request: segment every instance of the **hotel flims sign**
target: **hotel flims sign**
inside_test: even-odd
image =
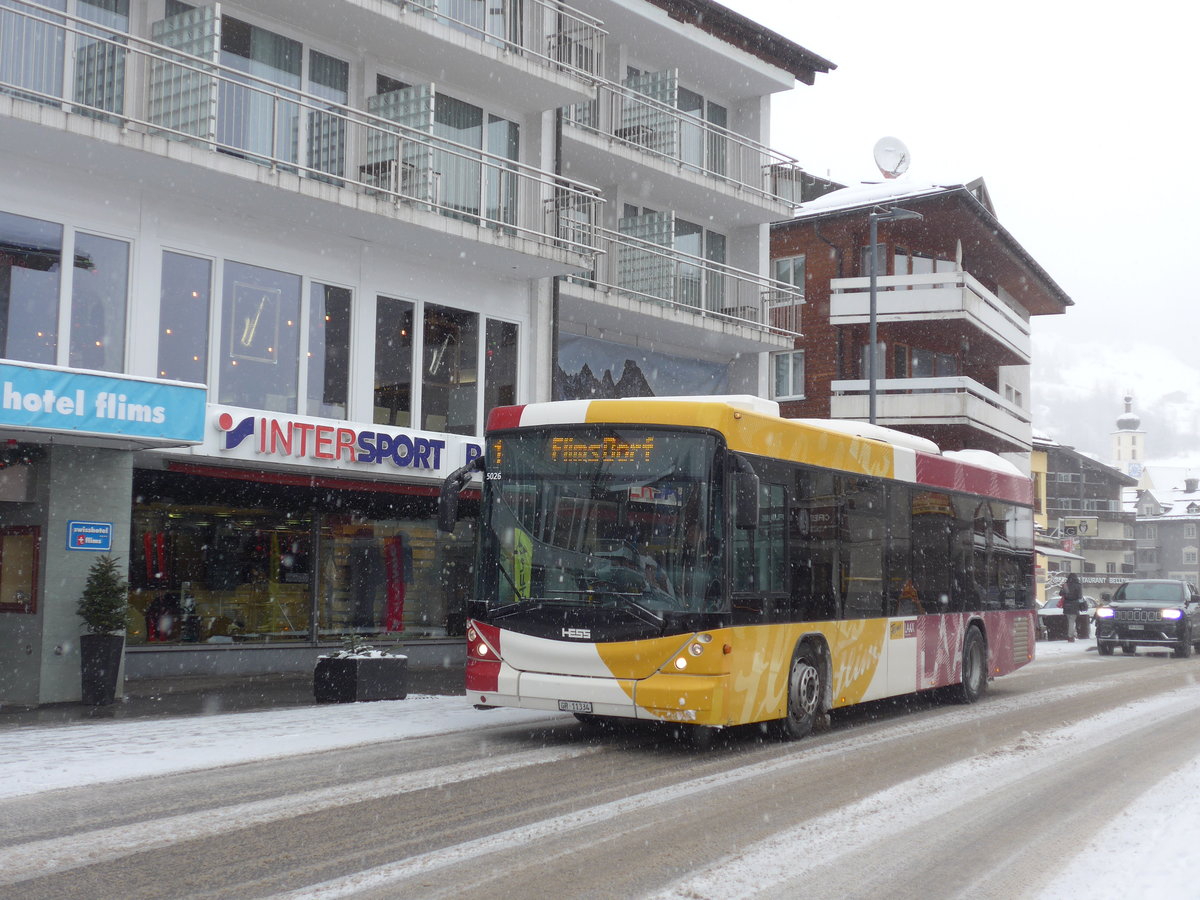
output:
[[[0,427],[131,438],[150,444],[174,445],[200,443],[203,439],[207,391],[204,386],[7,362],[0,364]]]

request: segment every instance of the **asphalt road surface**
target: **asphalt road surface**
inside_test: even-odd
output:
[[[755,728],[727,730],[710,750],[698,752],[655,728],[596,733],[565,717],[538,727],[498,727],[117,784],[78,787],[0,802],[0,898],[255,898],[627,897],[725,898],[738,896],[1031,898],[1057,871],[1056,841],[1081,846],[1144,790],[1200,752],[1200,657],[1183,660],[1156,653],[1101,658],[1081,649],[1079,654],[1051,656],[993,683],[982,703],[967,707],[916,697],[835,712],[828,730],[791,745],[764,736]]]

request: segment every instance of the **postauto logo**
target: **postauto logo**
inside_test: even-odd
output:
[[[233,450],[249,440],[257,454],[290,458],[300,458],[367,465],[389,463],[397,468],[420,469],[439,469],[446,441],[416,435],[360,430],[347,426],[317,424],[263,416],[248,416],[236,422],[230,413],[222,412],[217,416],[216,427],[224,433],[221,450]],[[468,456],[479,455],[478,448],[468,446]]]

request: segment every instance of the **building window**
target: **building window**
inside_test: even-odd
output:
[[[916,251],[910,251],[901,247],[896,247],[894,255],[894,275],[921,275],[956,271],[958,267],[954,261],[940,258],[927,253]],[[877,274],[883,274],[882,270]]]
[[[1183,538],[1195,538],[1197,535],[1197,528],[1195,524],[1185,524],[1183,528]]]
[[[875,376],[878,381],[887,377],[886,369],[887,343],[881,340],[876,343],[875,354]],[[863,344],[860,348],[859,360],[860,370],[860,378],[867,380],[870,376],[869,363],[870,359],[869,344]]]
[[[284,413],[297,413],[301,281],[300,276],[235,262],[226,262],[224,268],[223,299],[223,351],[220,365],[218,402]]]
[[[958,374],[958,360],[951,354],[941,353],[917,347],[898,345],[893,349],[893,378],[920,378],[953,376]],[[884,377],[881,369],[876,375]]]
[[[1196,547],[1184,547],[1182,553],[1183,564],[1188,565],[1195,565],[1200,560],[1200,556],[1198,556],[1198,551]]]
[[[517,395],[518,349],[519,329],[516,324],[489,319],[486,328],[486,340],[484,386],[484,416],[494,407],[515,404]]]
[[[376,305],[376,319],[374,397],[374,423],[398,426],[410,426],[412,422],[412,393],[414,305],[407,301],[379,296]]]
[[[1146,525],[1144,528],[1144,537],[1148,540],[1156,541],[1158,537],[1157,532],[1157,525]]]
[[[793,286],[803,291],[805,283],[805,269],[806,259],[805,255],[789,257],[773,260],[773,275],[776,280]]]
[[[434,149],[431,160],[437,200],[456,217],[472,219],[484,211],[490,220],[515,224],[517,213],[517,185],[515,172],[491,166],[483,167],[481,157],[473,156],[456,146],[445,145],[445,149]],[[516,123],[485,112],[482,108],[437,92],[434,97],[433,135],[459,145],[479,149],[504,159],[515,161],[519,158],[519,129]]]
[[[422,427],[427,430],[472,435],[477,432],[479,315],[473,313],[426,303],[423,328],[424,344],[422,379]]]
[[[56,363],[61,266],[63,247],[63,228],[59,225],[31,218],[0,212],[0,347],[0,356],[7,359],[52,365]]]
[[[244,86],[223,79],[219,86],[219,116],[217,126],[217,140],[221,145],[245,150],[248,156],[296,161],[299,109],[296,103],[283,101],[268,87],[257,81],[248,81]],[[303,53],[299,42],[228,16],[222,16],[220,63],[231,68],[268,81],[285,88],[300,88]]]
[[[798,350],[773,354],[774,377],[773,392],[774,399],[803,399],[805,395],[805,381],[804,350]]]
[[[32,614],[38,611],[39,554],[41,547],[41,529],[37,526],[2,526],[0,530],[0,611],[5,612]]]
[[[69,365],[73,367],[115,372],[123,371],[128,284],[129,246],[128,242],[82,233],[76,233],[72,288]]]
[[[208,347],[212,268],[211,261],[168,251],[163,253],[160,294],[158,360],[157,371],[160,378],[200,383],[207,382]]]
[[[307,410],[308,415],[346,419],[350,365],[349,356],[351,302],[351,290],[313,282],[310,289],[310,299],[308,341]]]
[[[1106,565],[1106,572],[1109,574],[1117,574],[1117,564],[1113,562],[1107,562]]]

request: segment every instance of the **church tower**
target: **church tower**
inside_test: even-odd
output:
[[[1145,432],[1141,430],[1141,418],[1132,411],[1133,397],[1128,393],[1124,399],[1125,412],[1116,419],[1116,431],[1112,434],[1113,466],[1135,478],[1141,479],[1144,471],[1145,457]]]

